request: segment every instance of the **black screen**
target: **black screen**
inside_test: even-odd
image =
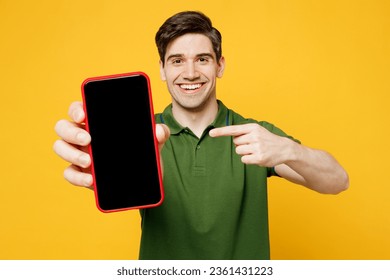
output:
[[[136,75],[113,77],[106,79],[88,80],[83,85],[83,95],[87,117],[87,124],[91,139],[91,146],[97,202],[102,211],[151,206],[162,201],[162,189],[160,185],[158,164],[153,131],[153,112],[148,80],[144,75],[136,74]]]

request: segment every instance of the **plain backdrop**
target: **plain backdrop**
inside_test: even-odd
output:
[[[143,71],[150,75],[155,112],[160,112],[171,101],[165,83],[160,80],[157,51],[154,42],[155,32],[166,18],[181,10],[200,10],[209,15],[223,36],[223,53],[226,59],[226,70],[223,78],[217,81],[217,96],[229,107],[247,117],[271,122],[309,146],[330,151],[350,174],[350,189],[339,195],[322,195],[274,177],[269,182],[269,212],[272,259],[390,259],[390,189],[389,176],[390,34],[390,2],[386,0],[346,0],[314,1],[305,0],[179,1],[109,1],[105,0],[67,1],[42,1],[0,0],[0,7],[0,223],[0,259],[137,259],[140,234],[140,219],[138,211],[103,214],[96,207],[92,191],[70,185],[62,176],[66,163],[54,154],[52,147],[57,137],[53,128],[58,119],[67,118],[67,110],[72,101],[81,100],[80,84],[87,77],[137,71]],[[124,158],[125,163],[136,164],[137,158]]]

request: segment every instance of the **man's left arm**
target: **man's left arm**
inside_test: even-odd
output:
[[[307,187],[320,193],[329,194],[337,194],[346,190],[349,186],[349,178],[347,173],[332,155],[325,151],[311,148],[305,146],[288,139],[291,142],[285,145],[290,145],[291,152],[290,159],[281,164],[275,166],[275,172],[280,176],[290,181]]]
[[[217,128],[210,130],[210,136],[214,137],[229,136],[233,136],[233,142],[236,146],[236,153],[240,155],[243,163],[248,164],[255,164],[267,167],[275,167],[275,170],[278,175],[294,183],[302,185],[320,193],[331,194],[336,194],[349,188],[349,178],[347,173],[334,157],[327,152],[320,150],[307,147],[296,142],[286,137],[279,136],[269,131],[265,128],[255,123],[234,125]]]

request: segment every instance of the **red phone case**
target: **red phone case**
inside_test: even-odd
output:
[[[116,74],[101,76],[91,77],[84,80],[81,87],[82,89],[83,106],[85,114],[85,125],[86,129],[90,134],[90,126],[87,111],[87,107],[85,93],[84,88],[87,83],[95,81],[100,81],[120,78],[125,77],[131,77],[140,75],[146,78],[148,90],[149,105],[149,109],[154,141],[154,148],[156,156],[155,158],[157,165],[159,188],[161,198],[158,202],[144,205],[140,205],[110,209],[104,209],[100,206],[99,201],[99,195],[97,183],[96,178],[96,173],[93,155],[93,149],[92,145],[89,145],[88,150],[90,156],[92,160],[91,168],[91,172],[93,177],[93,184],[95,196],[96,206],[100,211],[105,213],[121,211],[127,210],[148,208],[155,207],[161,205],[164,199],[164,191],[162,177],[160,160],[158,147],[158,143],[156,137],[154,115],[153,103],[151,91],[150,80],[147,74],[141,71],[137,71],[135,72],[130,72],[126,73]]]

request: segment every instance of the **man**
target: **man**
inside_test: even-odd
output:
[[[221,34],[213,27],[209,18],[200,12],[188,11],[173,15],[160,27],[155,38],[159,53],[161,78],[166,82],[172,101],[162,113],[156,114],[156,132],[163,165],[165,199],[161,206],[140,211],[142,218],[142,233],[139,259],[270,259],[268,227],[267,191],[267,177],[276,175],[321,193],[336,194],[347,189],[349,184],[348,174],[328,152],[307,147],[270,123],[246,118],[227,108],[216,96],[216,81],[223,76],[225,61],[221,51]],[[84,129],[83,121],[85,117],[81,102],[76,102],[70,105],[69,114],[73,121],[59,120],[55,129],[61,139],[55,142],[54,149],[57,154],[72,164],[64,171],[64,177],[74,185],[90,187],[93,183],[90,168],[91,160],[86,149],[92,139]]]

